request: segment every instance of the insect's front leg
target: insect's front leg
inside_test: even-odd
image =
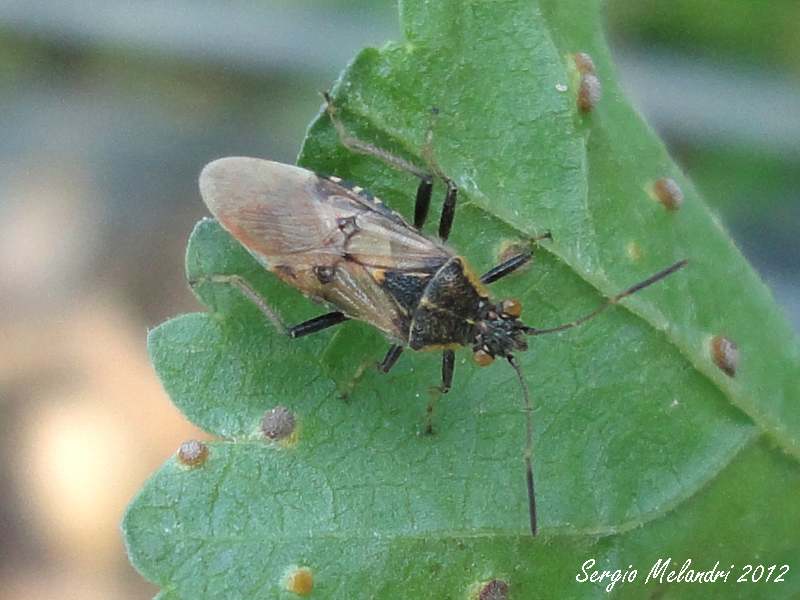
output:
[[[226,283],[234,287],[258,307],[261,312],[266,316],[276,329],[288,337],[294,339],[308,335],[342,323],[349,318],[342,313],[337,311],[324,314],[293,326],[286,326],[274,310],[254,288],[242,277],[238,275],[230,275],[222,276],[218,275],[199,280],[190,281],[190,285],[193,287],[202,281],[208,281],[216,283]]]
[[[515,272],[523,267],[530,262],[533,256],[533,251],[526,251],[516,255],[497,266],[491,269],[481,276],[481,283],[487,285],[495,282]],[[533,239],[532,242],[535,243],[543,239],[552,239],[552,235],[548,232]]]
[[[514,256],[506,261],[486,272],[480,279],[481,283],[487,285],[495,282],[515,272],[527,264],[532,258],[532,252],[528,251]]]

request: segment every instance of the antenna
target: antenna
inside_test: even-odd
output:
[[[560,332],[577,326],[597,316],[612,306],[618,303],[622,299],[631,295],[661,280],[679,270],[687,264],[689,260],[683,260],[636,284],[630,288],[607,301],[605,305],[593,312],[572,322],[557,327],[545,329],[536,329],[532,327],[525,327],[524,331],[528,335],[539,335]]]
[[[535,535],[537,531],[536,509],[532,463],[532,416],[533,408],[529,393],[519,364],[515,356],[508,354],[506,358],[517,374],[522,388],[525,406],[526,420],[525,462],[531,534]],[[634,285],[625,291],[608,300],[605,305],[591,313],[567,324],[552,328],[544,329],[537,329],[525,326],[524,331],[527,335],[539,335],[563,331],[577,326],[597,316],[623,299],[661,280],[682,268],[687,264],[688,260],[682,260],[652,276]]]
[[[530,527],[532,535],[536,535],[537,528],[535,498],[532,464],[532,405],[526,384],[520,367],[516,359],[513,355],[507,355],[507,360],[517,373],[522,389],[525,403],[526,421],[526,431],[525,454],[527,488],[529,504]]]

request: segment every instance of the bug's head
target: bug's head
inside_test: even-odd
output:
[[[514,352],[527,350],[526,327],[519,319],[522,307],[516,299],[508,298],[501,301],[489,309],[485,316],[477,322],[478,331],[473,346],[473,360],[480,366],[486,366],[492,363],[496,357],[511,357]]]

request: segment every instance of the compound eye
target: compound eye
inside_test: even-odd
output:
[[[522,307],[519,301],[513,298],[508,298],[500,301],[500,312],[504,314],[508,315],[514,318],[519,318],[521,314]]]
[[[482,349],[478,349],[473,352],[473,359],[475,363],[479,366],[488,366],[494,361],[494,357],[489,354],[489,353]]]

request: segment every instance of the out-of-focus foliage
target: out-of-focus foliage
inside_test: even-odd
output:
[[[713,60],[738,61],[760,68],[776,68],[800,75],[800,63],[795,59],[800,53],[800,4],[794,0],[773,0],[766,2],[755,0],[676,0],[666,3],[659,0],[608,0],[605,12],[610,33],[618,40],[623,39],[629,44],[647,47],[659,45],[704,56]]]

